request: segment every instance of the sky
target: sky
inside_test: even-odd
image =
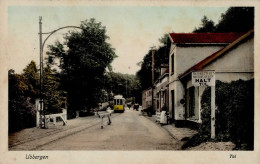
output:
[[[110,38],[108,41],[115,50],[117,57],[112,63],[113,71],[123,73],[134,74],[141,68],[136,64],[141,61],[148,52],[151,46],[156,46],[157,48],[161,45],[158,40],[166,33],[174,32],[177,33],[188,33],[193,31],[195,27],[200,27],[201,20],[204,15],[216,23],[219,21],[221,14],[226,11],[229,7],[197,7],[151,6],[67,6],[10,6],[8,9],[8,49],[7,60],[8,69],[13,69],[19,74],[33,59],[39,67],[39,16],[42,16],[42,32],[49,32],[64,26],[79,26],[81,22],[87,19],[94,18],[104,26],[106,26],[107,34]],[[48,51],[47,45],[52,44],[58,40],[62,41],[63,36],[71,29],[65,29],[57,32],[48,39],[44,48],[44,52]],[[43,40],[47,37],[44,34]]]

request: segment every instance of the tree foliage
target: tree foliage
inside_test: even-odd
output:
[[[18,74],[13,70],[8,70],[8,78],[9,82],[8,86],[9,98],[9,109],[8,107],[9,115],[9,132],[13,132],[25,128],[34,127],[36,124],[36,117],[35,100],[40,97],[40,81],[39,72],[34,61],[31,61],[23,70],[22,74]],[[59,78],[53,72],[49,66],[44,68],[43,74],[44,88],[43,86],[45,92],[43,93],[44,97],[45,114],[52,113],[57,113],[61,112],[62,105],[66,102],[63,92],[60,87]]]
[[[254,149],[254,79],[247,81],[240,80],[229,83],[225,83],[220,81],[216,81],[216,104],[217,108],[216,113],[216,121],[215,125],[216,129],[216,136],[215,141],[233,141],[236,145],[235,149],[250,150]],[[211,136],[211,131],[210,127],[211,123],[211,109],[210,90],[209,86],[203,93],[201,102],[203,111],[202,112],[202,123],[197,134],[190,139],[183,147],[196,146],[203,142],[209,141]]]
[[[159,42],[164,45],[167,45],[168,40],[169,36],[168,33],[165,33],[160,39],[159,37]],[[174,33],[173,31],[172,33]]]
[[[221,19],[219,20],[218,24],[214,25],[214,23],[211,19],[210,21],[205,15],[202,19],[201,22],[202,22],[200,27],[199,28],[195,28],[193,32],[197,33],[202,32],[246,32],[254,28],[254,7],[230,7],[226,12],[221,15]]]
[[[50,66],[47,65],[44,69],[43,73],[44,89],[44,100],[45,114],[49,114],[60,113],[62,112],[62,108],[64,108],[66,101],[66,94],[60,87],[60,80],[56,73],[54,74]]]
[[[136,74],[140,81],[141,89],[142,90],[149,88],[152,84],[152,52],[150,49],[146,55],[145,55],[143,59],[139,64],[141,65],[141,69]],[[155,73],[154,71],[155,77],[154,75],[155,79],[159,77],[159,71],[162,64],[164,64],[168,65],[169,63],[169,50],[170,46],[167,46],[168,38],[168,34],[164,34],[159,40],[163,45],[164,46],[159,47],[159,49],[155,51],[154,57],[154,61],[155,65],[154,64]]]
[[[193,32],[197,33],[206,32],[214,32],[215,30],[215,25],[213,21],[208,19],[206,16],[204,16],[201,21],[202,22],[200,27],[199,28],[195,28]]]
[[[35,126],[35,108],[33,104],[30,102],[31,98],[26,96],[30,96],[30,91],[34,96],[35,92],[30,85],[27,85],[28,81],[23,75],[17,74],[16,74],[14,70],[9,70],[8,73],[8,93],[9,97],[8,102],[8,129],[9,133],[20,130],[21,129]]]
[[[24,96],[26,97],[30,97],[30,101],[31,103],[35,103],[35,100],[38,96],[39,98],[39,88],[40,90],[39,83],[40,78],[36,65],[37,64],[33,61],[31,61],[26,67],[23,71],[22,76],[24,78],[24,82],[28,88],[27,89],[25,94],[24,92]]]
[[[137,77],[134,75],[125,74],[112,72],[108,72],[105,77],[105,81],[104,83],[106,90],[109,95],[110,99],[112,97],[111,93],[113,93],[115,95],[120,94],[124,96],[126,98],[130,97],[134,97],[136,98],[136,102],[140,103],[141,102],[140,91],[140,83]]]
[[[226,13],[221,15],[221,19],[217,25],[216,26],[216,32],[246,32],[254,28],[254,7],[230,7],[226,12]]]
[[[111,46],[106,40],[110,38],[106,34],[106,28],[99,22],[92,18],[92,19],[81,22],[80,26],[83,30],[79,32],[69,32],[66,36],[64,45],[58,42],[54,45],[49,46],[48,58],[49,64],[53,65],[55,60],[58,59],[59,61],[59,66],[61,71],[60,75],[62,82],[62,88],[67,92],[68,96],[68,103],[71,110],[80,110],[84,109],[88,110],[96,106],[100,101],[102,93],[104,73],[105,73],[107,69],[111,68],[110,64],[116,56],[114,50]],[[68,47],[66,51],[64,47]]]

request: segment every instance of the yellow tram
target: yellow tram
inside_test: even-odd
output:
[[[114,107],[113,105],[114,112],[124,112],[125,108],[124,109],[125,105],[125,97],[124,99],[122,95],[117,95],[115,96],[114,97]]]

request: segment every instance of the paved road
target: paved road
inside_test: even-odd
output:
[[[120,114],[112,119],[112,125],[105,125],[104,129],[100,129],[100,124],[93,126],[75,134],[68,136],[37,148],[39,150],[176,150],[180,148],[181,144],[176,140],[170,136],[166,130],[161,127],[145,117],[140,115],[140,112],[135,111],[127,109],[124,113]]]

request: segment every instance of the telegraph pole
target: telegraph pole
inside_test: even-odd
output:
[[[127,97],[127,78],[126,80],[126,99]]]
[[[42,18],[40,15],[39,20],[39,37],[40,49],[39,47],[40,51],[40,126],[41,128],[45,128],[45,119],[44,117],[44,122],[43,120],[43,54],[42,39]],[[44,116],[45,117],[45,114]]]
[[[152,48],[151,46],[152,56],[152,108],[154,111],[154,60],[155,46],[153,46]]]

